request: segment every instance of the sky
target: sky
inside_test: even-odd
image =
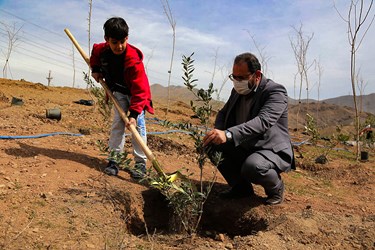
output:
[[[194,51],[194,74],[199,88],[207,88],[212,81],[215,89],[220,90],[214,97],[226,101],[233,86],[227,77],[232,71],[232,67],[235,56],[244,52],[250,52],[256,55],[259,59],[264,58],[263,71],[264,75],[285,86],[291,98],[298,99],[300,86],[297,63],[291,44],[297,44],[297,31],[302,30],[305,41],[311,38],[306,56],[308,68],[308,92],[304,82],[300,97],[320,100],[353,94],[350,76],[350,45],[348,39],[348,25],[343,19],[348,17],[350,0],[237,0],[169,0],[170,9],[175,23],[175,33],[176,37],[170,85],[183,86],[182,73],[182,57],[191,55]],[[0,0],[0,65],[2,70],[0,76],[16,80],[23,79],[48,85],[47,77],[51,74],[50,86],[63,86],[85,88],[86,84],[83,79],[83,71],[87,72],[88,68],[82,58],[73,47],[63,29],[68,28],[88,55],[93,43],[104,42],[102,25],[109,18],[115,16],[124,17],[130,28],[128,42],[141,49],[144,54],[144,64],[151,84],[160,84],[167,87],[173,46],[173,30],[162,5],[166,1],[148,0],[93,0],[90,33],[90,42],[88,32],[89,4],[88,0],[66,0],[62,1],[48,0]],[[356,53],[356,64],[359,71],[358,78],[362,80],[362,94],[375,93],[375,67],[373,62],[375,57],[375,23],[368,30]],[[8,65],[4,69],[8,48],[8,32],[13,33],[18,30]],[[361,37],[375,13],[375,7],[373,7],[367,20],[362,27]]]

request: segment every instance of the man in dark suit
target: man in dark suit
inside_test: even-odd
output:
[[[272,205],[282,203],[284,195],[284,184],[279,173],[294,169],[294,155],[288,131],[288,99],[285,87],[266,78],[261,72],[261,66],[257,58],[252,53],[242,53],[235,58],[232,73],[229,77],[233,82],[234,87],[228,100],[216,117],[215,128],[207,133],[203,141],[205,147],[210,146],[219,151],[223,152],[223,159],[219,164],[218,169],[231,187],[231,189],[221,194],[222,198],[240,198],[250,196],[254,194],[252,183],[261,185],[267,194],[266,203]]]

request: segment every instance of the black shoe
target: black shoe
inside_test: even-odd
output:
[[[266,200],[266,204],[269,205],[276,205],[282,203],[284,198],[284,191],[285,187],[283,182],[281,182],[281,186],[274,192],[268,194],[268,196]]]
[[[242,188],[239,188],[235,186],[234,187],[228,190],[222,191],[224,192],[219,193],[219,197],[223,199],[239,199],[249,197],[254,195],[254,192],[252,186],[246,189]]]
[[[136,163],[133,169],[130,170],[130,174],[132,178],[138,180],[144,178],[144,177],[146,174],[146,164],[142,163]]]
[[[116,176],[118,175],[119,169],[117,165],[114,161],[109,161],[108,165],[107,166],[104,170],[104,173],[108,174],[106,175]]]

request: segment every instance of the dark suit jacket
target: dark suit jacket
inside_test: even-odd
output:
[[[252,152],[258,152],[274,163],[282,171],[287,171],[294,167],[294,155],[288,131],[288,99],[286,90],[283,86],[272,81],[262,76],[261,81],[252,99],[250,112],[247,115],[247,122],[240,124],[235,124],[233,113],[236,113],[233,109],[240,95],[233,89],[229,98],[225,105],[218,113],[215,123],[215,128],[222,130],[229,130],[233,135],[233,142],[235,147],[241,147],[247,151]]]

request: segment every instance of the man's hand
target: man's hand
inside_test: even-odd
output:
[[[131,124],[135,126],[135,128],[137,124],[136,119],[135,120],[132,116],[131,118],[130,116],[129,121],[126,125],[127,128],[130,129],[130,126]]]
[[[207,133],[203,139],[203,146],[206,146],[212,143],[213,144],[218,145],[226,142],[227,140],[226,136],[225,135],[225,131],[216,129],[214,129],[208,132]]]
[[[91,74],[91,76],[97,81],[95,82],[99,82],[100,79],[103,79],[103,77],[102,73],[96,72]]]

